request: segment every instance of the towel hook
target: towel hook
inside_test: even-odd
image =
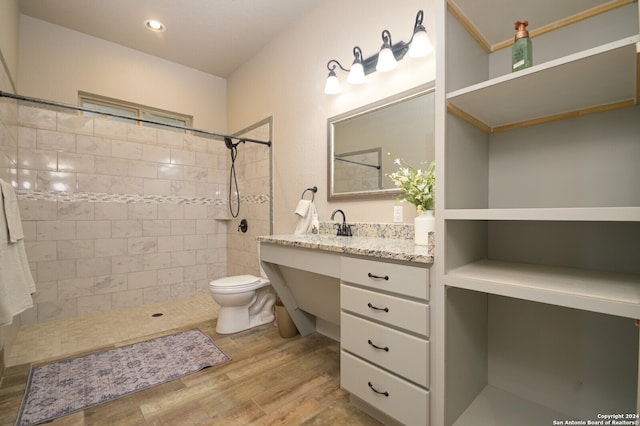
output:
[[[302,194],[301,199],[304,199],[304,197],[307,191],[312,191],[312,199],[311,201],[313,202],[315,197],[315,193],[316,193],[318,189],[317,186],[313,186],[313,187],[305,189]]]

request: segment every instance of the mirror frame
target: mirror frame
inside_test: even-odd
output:
[[[364,106],[346,112],[327,119],[327,144],[328,148],[327,167],[327,201],[362,200],[391,199],[402,193],[400,189],[394,188],[375,190],[358,191],[339,193],[334,193],[334,135],[335,125],[343,121],[371,112],[435,91],[435,80],[408,90]]]

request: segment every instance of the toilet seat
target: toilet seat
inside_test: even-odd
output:
[[[209,284],[210,290],[215,293],[236,293],[253,290],[261,287],[265,285],[265,281],[267,285],[269,282],[253,275],[238,275],[236,276],[230,276],[211,281]]]

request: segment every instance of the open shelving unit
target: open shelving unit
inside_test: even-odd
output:
[[[444,396],[432,399],[447,425],[536,425],[568,420],[596,420],[599,413],[633,414],[640,411],[638,370],[640,302],[640,112],[640,16],[637,0],[502,1],[442,0],[444,35],[445,74],[437,77],[439,87],[444,87],[445,128],[436,144],[444,183],[439,185],[438,229],[442,231],[437,284],[444,286]],[[529,19],[535,65],[517,73],[510,73],[510,39],[516,19]]]

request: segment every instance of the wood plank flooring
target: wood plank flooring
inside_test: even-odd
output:
[[[90,425],[380,425],[380,423],[349,404],[348,393],[340,389],[339,372],[339,343],[319,334],[314,334],[286,339],[280,337],[275,327],[270,324],[232,335],[218,335],[215,331],[215,319],[118,343],[120,345],[196,327],[211,336],[218,346],[232,358],[232,362],[196,373],[105,404],[60,418],[48,424],[73,426]],[[30,363],[8,367],[0,389],[0,425],[14,425],[26,385]]]

